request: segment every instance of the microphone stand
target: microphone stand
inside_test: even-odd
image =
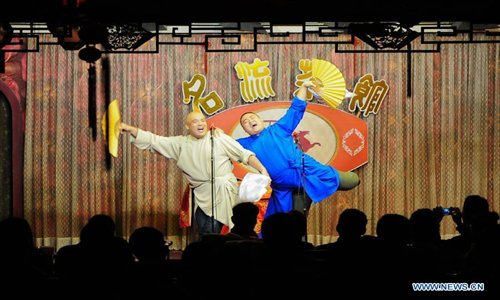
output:
[[[214,218],[215,212],[214,214],[215,208],[214,210],[215,189],[214,184],[215,186],[215,180],[214,176],[215,172],[214,155],[214,142],[213,127],[210,127],[210,131],[211,149],[211,198],[212,214],[211,219],[212,233],[214,233],[215,229],[215,223]]]
[[[302,189],[302,191],[299,185],[298,192],[299,196],[301,196],[303,205],[303,213],[307,221],[307,205],[305,189],[305,183],[306,185],[305,176],[305,154],[302,146],[298,137],[294,136],[294,140],[297,146],[301,153],[301,163],[300,168],[301,166],[300,178]],[[307,231],[304,237],[304,242],[307,242]]]

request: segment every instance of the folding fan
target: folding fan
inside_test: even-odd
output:
[[[109,104],[107,113],[104,113],[101,123],[104,137],[107,137],[107,145],[108,143],[109,153],[115,157],[118,157],[118,144],[120,133],[120,123],[121,121],[119,107],[117,98]],[[109,119],[109,127],[107,127],[108,121]],[[109,137],[106,136],[109,131]]]
[[[312,71],[313,81],[317,87],[312,90],[332,108],[337,108],[345,97],[346,87],[345,79],[339,69],[333,64],[327,61],[318,59],[312,59]]]

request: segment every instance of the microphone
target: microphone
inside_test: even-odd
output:
[[[215,136],[214,135],[214,131],[216,127],[215,127],[213,123],[212,122],[209,126],[209,129],[211,137]]]
[[[293,132],[292,136],[296,145],[297,145],[300,150],[302,150],[302,146],[300,142],[299,135],[297,132]]]

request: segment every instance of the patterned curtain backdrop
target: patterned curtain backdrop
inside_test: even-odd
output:
[[[256,52],[206,52],[203,45],[161,45],[158,54],[109,54],[111,70],[111,98],[119,100],[123,121],[162,135],[185,135],[184,117],[192,108],[182,102],[182,83],[198,73],[207,76],[205,95],[214,90],[220,95],[227,109],[243,104],[239,91],[239,80],[233,67],[239,61],[252,63],[255,57],[269,62],[275,97],[263,101],[281,101],[291,99],[300,58],[320,58],[333,62],[345,75],[348,90],[352,91],[359,77],[371,72],[376,80],[385,79],[390,88],[378,115],[370,115],[366,120],[369,130],[369,163],[356,170],[362,182],[357,189],[337,193],[313,207],[308,220],[309,241],[317,245],[335,240],[338,215],[346,208],[355,207],[365,212],[369,218],[368,234],[375,234],[376,222],[385,213],[398,213],[409,217],[417,208],[441,206],[460,206],[467,194],[480,194],[488,198],[493,209],[498,210],[500,206],[500,117],[500,65],[500,44],[442,44],[440,53],[420,53],[411,55],[411,97],[407,96],[407,73],[408,55],[399,53],[353,53],[337,52],[332,44],[260,44]],[[153,153],[141,151],[132,146],[127,136],[120,137],[119,158],[113,158],[111,171],[106,169],[104,137],[99,129],[97,140],[93,141],[88,122],[87,64],[79,59],[76,51],[67,51],[55,46],[46,46],[29,56],[26,127],[24,200],[25,215],[34,228],[38,244],[58,247],[77,242],[80,229],[91,216],[98,213],[110,214],[116,221],[119,235],[127,238],[135,228],[148,225],[161,229],[174,244],[174,248],[183,249],[188,241],[188,230],[179,228],[178,223],[181,201],[187,182],[174,162]],[[101,64],[97,61],[97,117],[99,125],[104,111],[104,97]],[[451,220],[444,218],[442,235],[450,235],[456,233]],[[242,46],[253,46],[252,38],[243,36]],[[192,37],[193,42],[204,41],[204,35]],[[356,43],[352,49],[367,49],[365,45]],[[279,38],[264,37],[258,39],[275,41]],[[338,108],[347,111],[347,102]],[[155,46],[151,42],[143,48]]]

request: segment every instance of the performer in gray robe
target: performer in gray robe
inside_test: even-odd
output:
[[[154,151],[166,157],[177,161],[177,165],[183,172],[187,178],[190,186],[194,191],[195,207],[195,217],[200,234],[213,233],[219,233],[225,223],[230,229],[233,225],[231,219],[233,206],[240,202],[238,198],[238,187],[237,180],[232,171],[233,165],[231,161],[235,161],[249,165],[263,174],[269,176],[265,168],[251,151],[245,149],[231,137],[218,130],[213,136],[214,146],[214,184],[215,196],[212,204],[211,165],[211,139],[206,120],[203,114],[199,112],[190,112],[186,118],[186,128],[189,133],[188,135],[167,137],[148,132],[122,122],[119,129],[132,135],[132,141],[138,149]],[[212,207],[214,212],[215,222],[212,226]]]

